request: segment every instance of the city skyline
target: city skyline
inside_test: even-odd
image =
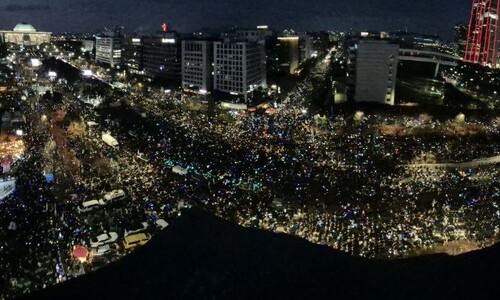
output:
[[[414,2],[390,0],[291,0],[287,1],[185,0],[4,0],[0,2],[0,276],[0,299],[183,299],[428,299],[498,299],[497,274],[500,264],[500,192],[500,22],[500,0],[418,0]]]
[[[128,0],[118,2],[104,1],[49,0],[45,1],[17,0],[19,1],[8,1],[0,7],[4,17],[0,21],[0,28],[9,29],[19,22],[27,22],[42,30],[57,32],[92,32],[116,25],[124,26],[126,32],[143,31],[155,31],[158,24],[165,22],[169,23],[172,29],[182,32],[187,32],[207,28],[217,28],[233,26],[248,27],[265,24],[277,29],[292,28],[301,31],[334,30],[346,31],[351,29],[355,31],[374,30],[389,31],[404,30],[439,35],[446,39],[451,39],[453,25],[458,22],[467,22],[470,15],[471,1],[454,0],[441,3],[431,0],[425,0],[409,3],[399,3],[394,0],[386,0],[366,1],[359,3],[340,1],[315,1],[313,6],[309,1],[297,1],[287,2],[286,7],[281,2],[273,0],[267,1],[259,0],[248,2],[214,0],[208,3],[191,0],[182,2],[147,0],[140,3]]]

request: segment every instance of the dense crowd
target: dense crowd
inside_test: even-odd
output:
[[[139,95],[126,95],[120,107],[92,109],[78,101],[78,90],[66,85],[58,87],[63,95],[65,112],[78,116],[88,124],[84,134],[51,148],[46,145],[54,143],[51,127],[60,125],[40,121],[39,112],[27,103],[22,105],[29,120],[26,155],[16,166],[17,189],[14,195],[0,203],[0,297],[16,295],[76,276],[117,259],[128,252],[118,246],[111,255],[93,258],[90,263],[80,264],[70,254],[75,245],[90,247],[90,239],[104,232],[118,232],[121,241],[125,230],[147,221],[151,233],[155,232],[154,222],[161,218],[169,220],[181,214],[179,208],[193,205],[240,224],[294,235],[356,255],[373,258],[401,258],[449,241],[472,241],[480,247],[498,240],[500,225],[498,171],[495,164],[465,169],[414,168],[409,166],[423,153],[439,162],[460,162],[499,154],[499,128],[496,119],[468,120],[481,128],[476,134],[436,136],[435,132],[444,131],[458,123],[456,119],[424,121],[420,118],[384,114],[356,117],[347,114],[331,116],[323,126],[304,107],[304,96],[310,86],[306,80],[295,89],[284,103],[272,103],[253,112],[227,111],[202,105],[200,109],[190,109],[190,100],[178,93],[153,92],[148,100]],[[84,200],[97,199],[114,189],[124,189],[126,200],[86,213],[78,212],[77,208]],[[395,124],[407,129],[424,125],[435,130],[433,134],[394,136],[380,133],[380,126]],[[78,172],[68,172],[60,154],[70,151],[79,163]],[[102,132],[108,132],[120,142],[114,149],[101,140]],[[49,182],[41,171],[51,166],[57,182]],[[174,165],[188,170],[185,176],[171,172]]]

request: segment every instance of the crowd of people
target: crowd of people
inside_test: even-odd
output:
[[[182,214],[180,208],[195,206],[239,224],[294,235],[359,256],[374,258],[401,258],[449,241],[472,241],[482,247],[498,240],[500,225],[498,171],[495,164],[465,169],[412,168],[408,166],[424,153],[439,162],[461,162],[499,154],[499,127],[496,119],[457,121],[453,116],[448,120],[435,120],[387,114],[366,114],[359,118],[349,114],[333,115],[322,125],[305,107],[305,95],[309,86],[306,80],[295,89],[284,103],[272,103],[251,111],[225,111],[215,106],[201,105],[201,110],[193,110],[189,105],[193,100],[179,93],[153,92],[147,100],[143,95],[129,94],[119,100],[121,105],[92,109],[78,100],[78,90],[66,83],[57,87],[64,99],[63,108],[69,114],[78,115],[88,126],[83,134],[70,140],[56,141],[56,148],[46,147],[54,141],[52,120],[41,122],[39,106],[29,104],[37,99],[30,86],[19,86],[30,95],[22,106],[29,120],[25,141],[27,145],[26,156],[16,165],[17,189],[13,196],[0,202],[0,286],[4,297],[18,295],[76,276],[119,258],[128,252],[118,245],[111,255],[93,258],[83,265],[70,255],[75,245],[90,247],[90,238],[106,232],[117,232],[122,240],[125,229],[147,222],[151,233],[156,233],[155,221],[162,218],[168,221]],[[76,209],[83,201],[101,198],[106,192],[122,188],[127,196],[123,201],[84,213]],[[384,135],[380,126],[395,124],[407,128],[422,126],[433,128],[434,134]],[[472,134],[437,136],[434,132],[473,123],[482,129]],[[69,148],[80,166],[78,172],[69,172],[59,156]],[[112,147],[101,140],[104,131],[118,139],[119,147]],[[48,181],[42,172],[50,165],[57,181]],[[184,175],[175,174],[171,169],[178,165],[188,172]]]
[[[176,127],[183,128],[190,139],[208,144],[197,149],[194,142],[168,150],[176,156],[167,158],[180,161],[185,165],[195,166],[197,173],[210,174],[221,179],[214,195],[204,203],[209,207],[214,206],[218,214],[248,226],[253,226],[290,233],[358,255],[370,257],[403,257],[411,254],[416,248],[429,247],[447,240],[476,240],[481,244],[491,242],[498,234],[498,189],[494,184],[498,174],[495,166],[477,167],[466,173],[455,170],[411,168],[407,167],[426,148],[417,146],[429,144],[428,151],[436,154],[441,161],[468,161],[483,156],[487,157],[498,153],[498,144],[485,142],[479,137],[458,137],[445,139],[440,143],[432,137],[421,136],[400,138],[366,134],[368,125],[362,123],[358,124],[347,116],[338,116],[338,123],[333,125],[335,134],[316,135],[294,125],[298,122],[312,122],[307,115],[294,112],[283,112],[283,119],[291,118],[289,125],[275,116],[238,115],[231,124],[213,124],[205,116],[184,111],[180,103],[176,110],[169,109],[164,115],[176,115],[173,121]],[[260,183],[264,188],[254,193],[242,193],[233,187],[249,183]],[[498,126],[486,123],[484,136],[498,136]],[[478,210],[489,225],[480,227],[474,225],[478,218]],[[472,180],[478,173],[488,174],[480,180]],[[168,132],[160,131],[159,136],[170,136]],[[405,152],[396,159],[392,154]],[[186,160],[191,155],[196,155],[196,159]],[[278,209],[272,202],[280,203]],[[467,153],[461,147],[471,149]]]

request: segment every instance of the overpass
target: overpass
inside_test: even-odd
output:
[[[401,48],[399,51],[399,55],[398,57],[399,61],[412,61],[432,63],[436,64],[436,68],[435,70],[434,77],[437,77],[439,71],[439,67],[442,65],[456,67],[461,59],[461,58],[456,56],[428,50],[411,49],[407,49]]]

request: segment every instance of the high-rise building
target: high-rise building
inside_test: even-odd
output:
[[[122,50],[123,36],[120,31],[116,30],[111,32],[106,32],[96,37],[96,51],[95,62],[111,65],[109,66],[114,67],[121,64],[122,60]]]
[[[181,78],[181,44],[179,36],[174,32],[162,32],[156,36],[150,37],[142,37],[143,56],[142,57],[144,69],[147,75],[180,82]]]
[[[291,74],[295,74],[299,66],[299,36],[283,36],[278,38],[278,63],[281,71]]]
[[[354,99],[358,102],[374,102],[391,105],[394,105],[395,97],[395,87],[398,61],[399,45],[390,43],[382,40],[361,40],[358,45],[356,60],[356,69],[355,94]]]
[[[182,43],[182,85],[183,89],[193,91],[201,94],[205,94],[212,90],[213,86],[213,42],[208,40],[184,40]]]
[[[220,91],[230,93],[234,95],[243,95],[246,102],[248,98],[248,94],[260,87],[266,87],[265,54],[263,43],[239,41],[227,39],[223,41],[214,42],[214,89]]]
[[[495,67],[500,67],[499,56],[499,24],[500,0],[473,0],[473,2],[468,30],[464,61],[472,63],[480,64],[484,66]]]
[[[301,63],[311,58],[312,54],[312,37],[306,34],[299,34],[299,62]]]
[[[459,23],[454,26],[454,42],[456,49],[457,53],[460,57],[464,57],[465,53],[466,44],[468,27],[467,25],[462,23]]]
[[[143,61],[142,56],[143,50],[142,37],[127,37],[124,42],[124,61],[127,68],[132,74],[139,74],[139,75],[143,74]]]

